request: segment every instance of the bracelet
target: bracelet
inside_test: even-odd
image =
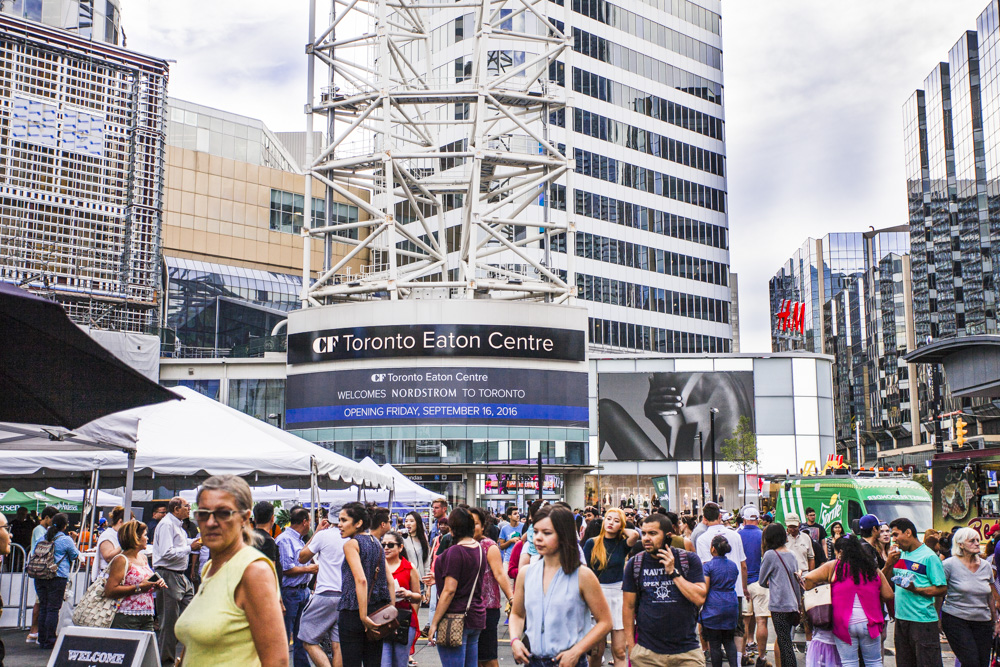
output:
[[[520,637],[513,637],[515,638],[511,638],[510,643],[511,646],[513,646],[513,643],[519,641],[521,641]]]

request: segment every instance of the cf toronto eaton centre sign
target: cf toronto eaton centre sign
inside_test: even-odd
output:
[[[431,324],[414,326],[377,326],[349,328],[290,334],[288,338],[288,360],[290,364],[347,359],[444,356],[469,357],[511,357],[584,361],[586,344],[584,331],[518,326],[467,324]]]
[[[293,429],[356,426],[462,424],[490,424],[585,427],[589,424],[586,354],[586,309],[547,304],[495,303],[472,301],[430,302],[394,302],[346,304],[290,313],[288,343],[288,379],[286,389],[286,424]],[[334,322],[353,324],[333,329],[322,325]]]

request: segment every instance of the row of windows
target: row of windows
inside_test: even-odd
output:
[[[690,256],[579,231],[576,235],[576,256],[595,260],[722,286],[728,285],[728,265],[703,258]],[[552,247],[555,252],[566,252],[566,234],[553,235]]]
[[[622,322],[618,322],[595,318],[589,318],[590,344],[605,345],[664,353],[729,353],[731,343],[729,339]]]
[[[577,173],[705,208],[722,213],[726,211],[726,195],[725,191],[685,180],[650,169],[580,149],[574,149],[575,169]]]
[[[725,301],[637,284],[613,279],[585,274],[577,274],[578,296],[584,300],[621,306],[672,315],[725,323],[729,323],[729,303]]]
[[[572,10],[610,26],[627,32],[632,36],[640,38],[711,67],[721,70],[722,64],[722,53],[720,49],[617,6],[605,0],[572,0]]]
[[[650,94],[646,92],[579,68],[573,68],[573,87],[574,91],[618,106],[721,141],[724,141],[724,121],[718,118]]]
[[[724,249],[728,249],[727,229],[723,227],[601,195],[576,189],[575,213],[599,220],[615,223],[680,239]]]
[[[635,127],[623,122],[614,120],[593,112],[574,108],[574,131],[664,159],[724,177],[725,173],[725,157],[720,154],[672,139],[644,129]]]
[[[273,189],[271,191],[269,224],[270,230],[297,234],[301,232],[304,214],[304,195]],[[335,225],[357,223],[359,218],[359,207],[349,204],[334,202],[330,223]],[[312,227],[321,227],[326,225],[326,203],[324,199],[314,197],[312,204]],[[339,235],[354,239],[358,239],[358,228],[340,232]]]
[[[585,31],[573,28],[574,50],[584,55],[637,74],[716,104],[722,105],[722,84],[697,75]]]
[[[646,4],[669,14],[719,36],[721,19],[720,15],[709,10],[688,0],[640,0]],[[551,0],[556,4],[563,6],[565,0]]]

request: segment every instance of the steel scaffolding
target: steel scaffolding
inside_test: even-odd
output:
[[[92,42],[65,31],[0,14],[0,278],[54,295],[76,321],[104,329],[142,332],[157,324],[160,224],[162,209],[164,134],[164,101],[167,79],[167,63],[99,42]]]
[[[533,299],[564,303],[576,294],[571,252],[560,256],[561,269],[552,265],[552,242],[575,248],[575,226],[565,204],[572,196],[573,152],[570,131],[562,144],[553,140],[549,126],[563,124],[566,102],[563,72],[571,71],[572,41],[565,23],[549,18],[549,10],[565,11],[547,0],[332,0],[326,26],[317,31],[317,0],[310,0],[307,89],[306,169],[329,192],[336,192],[368,213],[371,219],[353,224],[329,224],[305,229],[303,306],[372,298],[472,298]],[[309,265],[311,241],[354,244],[349,254],[314,273]],[[343,277],[343,268],[356,257],[368,267],[358,277]],[[358,33],[337,37],[346,22],[365,26]],[[321,122],[321,146],[312,146],[317,116]],[[443,54],[443,35],[462,44]],[[371,191],[370,203],[356,194],[357,187]],[[312,179],[307,178],[306,202],[311,200]],[[361,229],[360,239],[347,238],[352,229]]]

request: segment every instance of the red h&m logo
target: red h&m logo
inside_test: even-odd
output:
[[[777,315],[780,331],[784,332],[790,330],[804,334],[805,314],[805,304],[801,302],[794,302],[790,300],[782,300],[781,304],[781,308]]]

